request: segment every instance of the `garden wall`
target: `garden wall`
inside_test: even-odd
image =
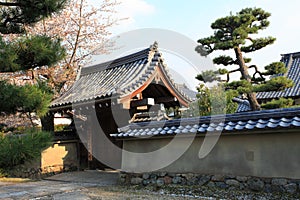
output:
[[[71,141],[55,141],[52,146],[46,149],[41,153],[41,157],[37,159],[15,168],[10,171],[11,176],[20,177],[24,178],[39,179],[44,176],[52,175],[56,173],[78,170],[79,166],[78,149],[77,150],[78,140],[73,140]]]
[[[204,159],[199,159],[198,154],[204,139],[204,137],[199,136],[195,138],[192,144],[184,154],[177,160],[168,166],[153,172],[141,171],[136,171],[139,161],[137,156],[129,157],[128,154],[123,154],[122,163],[122,168],[128,171],[121,174],[120,182],[130,184],[152,185],[161,186],[170,184],[189,185],[195,185],[209,187],[216,187],[224,189],[231,188],[270,192],[285,192],[293,194],[300,192],[300,154],[300,131],[295,129],[290,129],[285,131],[269,132],[268,131],[251,133],[225,134],[221,135],[216,145],[210,153]],[[123,144],[125,149],[132,152],[137,152],[141,153],[154,151],[170,143],[173,138],[167,137],[161,138],[135,139],[126,139]],[[177,141],[176,148],[180,149],[188,137],[183,137]],[[173,155],[172,149],[170,152],[166,152],[166,155]],[[153,157],[153,162],[157,163]]]
[[[78,168],[79,161],[77,149],[78,147],[78,141],[65,141],[63,142],[57,141],[50,147],[44,150],[41,155],[41,165],[42,173],[57,172],[64,171],[68,171],[72,168]]]
[[[178,173],[191,173],[217,175],[223,175],[246,176],[271,178],[280,177],[291,179],[300,179],[300,154],[300,131],[292,128],[284,131],[273,130],[269,132],[265,129],[260,132],[239,132],[235,134],[222,134],[214,148],[205,158],[199,160],[198,153],[205,137],[200,136],[196,137],[192,144],[184,154],[177,160],[166,167],[158,170],[159,172]],[[140,153],[153,151],[165,146],[173,139],[169,137],[159,138],[152,137],[147,139],[127,139],[123,141],[124,149],[133,152],[138,152]],[[123,154],[122,161],[122,169],[132,172],[137,172],[136,169],[140,162],[136,156],[129,157],[128,154]],[[176,149],[184,149],[183,144],[187,137],[183,137],[176,141]],[[164,153],[167,155],[173,155],[173,149]],[[138,172],[144,172],[142,170]]]

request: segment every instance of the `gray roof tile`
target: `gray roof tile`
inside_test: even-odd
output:
[[[300,129],[300,107],[296,108],[280,109],[272,110],[258,111],[243,113],[238,113],[226,115],[225,120],[223,116],[219,115],[213,117],[213,122],[211,122],[212,118],[211,116],[196,118],[188,118],[165,121],[155,122],[148,124],[150,127],[144,128],[147,124],[141,123],[137,123],[128,125],[129,128],[128,131],[114,134],[111,134],[112,137],[120,138],[120,139],[124,138],[133,137],[134,132],[138,130],[141,131],[149,136],[169,135],[184,134],[188,134],[197,133],[195,134],[212,133],[218,131],[222,131],[222,134],[239,132],[242,131],[249,131],[269,129],[286,129],[295,128]]]
[[[237,103],[238,103],[238,107],[236,111],[237,112],[244,112],[251,111],[250,104],[248,100],[236,97],[231,100]]]
[[[288,68],[288,72],[285,76],[290,79],[294,81],[294,86],[283,91],[262,92],[257,93],[257,98],[261,100],[266,99],[270,99],[284,97],[299,97],[300,95],[300,51],[296,53],[286,54],[282,55],[282,57],[281,61],[285,63]],[[279,76],[284,76],[284,74],[280,74]],[[287,66],[290,64],[291,62],[291,66]],[[292,59],[291,61],[290,63],[290,59]]]
[[[282,57],[281,61],[284,62],[288,70],[286,74],[280,74],[276,76],[285,76],[290,79],[294,81],[294,86],[290,88],[288,88],[282,91],[261,92],[257,92],[257,98],[258,100],[271,99],[283,97],[287,98],[294,97],[300,97],[300,52],[296,52],[298,53],[284,54],[283,53]],[[233,101],[238,103],[238,107],[236,112],[244,112],[251,111],[250,104],[248,100],[246,99],[237,98],[233,98]],[[288,66],[290,62],[291,66]]]

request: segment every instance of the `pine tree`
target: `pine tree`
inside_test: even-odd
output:
[[[233,15],[234,14],[218,19],[210,25],[214,31],[214,35],[197,40],[200,45],[198,45],[195,50],[203,56],[206,56],[216,50],[233,50],[235,56],[233,57],[225,55],[221,55],[213,59],[214,64],[228,66],[235,65],[239,67],[233,70],[219,69],[218,72],[214,71],[205,72],[197,76],[198,80],[207,81],[220,80],[219,75],[222,74],[227,74],[227,80],[226,88],[236,90],[241,94],[246,94],[252,110],[260,110],[260,106],[257,100],[255,92],[264,91],[278,91],[292,86],[293,82],[285,77],[275,77],[267,81],[267,76],[276,74],[285,73],[286,69],[283,62],[275,62],[265,67],[265,72],[261,72],[256,65],[249,65],[252,59],[244,57],[244,54],[256,51],[274,43],[275,38],[271,37],[265,37],[259,38],[254,36],[260,31],[267,28],[270,23],[267,19],[272,15],[260,8],[246,8]],[[237,81],[229,82],[229,74],[234,73],[235,72],[241,72],[241,80]],[[250,76],[249,69],[255,69],[255,74],[251,75]]]
[[[24,30],[24,25],[28,25],[33,24],[47,17],[51,16],[51,14],[59,11],[64,8],[67,1],[65,0],[4,0],[0,2],[0,33],[5,34],[10,34],[23,33],[25,29]]]
[[[61,60],[65,55],[65,50],[60,43],[60,39],[41,35],[28,35],[24,34],[24,25],[31,25],[49,16],[53,13],[60,11],[64,6],[67,0],[10,0],[2,1],[0,0],[0,72],[13,72],[21,70],[32,70],[36,67],[40,67],[45,66],[49,67]],[[35,85],[16,86],[8,83],[6,81],[0,80],[0,111],[11,113],[19,112],[28,113],[34,112],[41,116],[46,114],[52,96],[47,89],[47,88],[42,82]],[[13,37],[13,40],[4,40],[1,35],[16,34],[21,37]]]
[[[34,126],[32,119],[31,113],[36,113],[38,117],[42,117],[46,115],[48,111],[48,108],[53,96],[46,84],[42,82],[38,82],[38,84],[34,85],[29,85],[19,86],[10,84],[5,81],[0,81],[0,111],[7,113],[14,113],[19,112],[26,115],[30,120],[33,126]]]
[[[0,72],[13,72],[21,70],[27,70],[32,69],[36,67],[49,66],[49,67],[56,63],[60,60],[65,57],[65,49],[61,46],[60,39],[56,38],[51,38],[47,36],[41,35],[34,36],[29,36],[21,37],[11,42],[6,42],[2,41],[0,36],[0,64],[1,62],[0,68]]]
[[[65,51],[60,45],[60,40],[56,38],[51,38],[47,36],[33,35],[29,36],[25,34],[25,26],[32,25],[41,20],[43,20],[47,17],[51,16],[53,13],[58,12],[63,9],[67,2],[66,0],[16,0],[2,1],[0,0],[0,62],[1,60],[0,72],[11,72],[30,69],[39,66],[51,66],[60,60],[64,57]],[[18,34],[22,37],[18,37],[12,41],[7,40],[3,41],[1,35],[10,35],[13,34]]]

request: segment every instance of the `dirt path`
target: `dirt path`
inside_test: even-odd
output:
[[[83,171],[64,173],[59,174],[46,178],[45,180],[75,183],[85,183],[94,184],[100,186],[104,186],[115,185],[118,183],[119,173],[118,171],[104,171],[90,170],[86,170],[88,171]]]
[[[67,199],[76,200],[87,199],[91,198],[86,194],[87,188],[116,185],[117,183],[119,174],[116,172],[83,171],[85,172],[74,172],[59,174],[40,181],[20,183],[0,182],[0,199]]]

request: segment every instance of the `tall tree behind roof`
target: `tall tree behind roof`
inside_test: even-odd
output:
[[[236,90],[241,94],[245,94],[249,101],[252,110],[260,110],[260,106],[257,100],[255,92],[262,91],[278,91],[292,86],[292,81],[287,79],[286,77],[275,77],[268,81],[265,76],[281,73],[285,73],[286,69],[283,63],[279,62],[275,62],[265,67],[266,72],[261,72],[256,65],[249,65],[252,59],[244,57],[244,54],[256,51],[274,43],[275,38],[271,37],[255,37],[255,35],[259,33],[259,31],[267,28],[270,23],[267,19],[272,15],[260,8],[246,8],[233,15],[234,14],[218,19],[210,25],[214,31],[214,35],[204,38],[198,40],[199,45],[196,47],[196,51],[205,56],[217,50],[233,50],[235,56],[233,57],[225,55],[221,55],[213,59],[215,64],[226,66],[236,65],[238,69],[231,70],[221,69],[216,72],[215,71],[205,72],[196,76],[200,80],[205,81],[207,75],[209,75],[209,81],[218,80],[220,74],[227,74],[227,82],[229,82],[229,73],[240,72],[241,76],[240,81],[236,81],[226,84],[227,88]],[[249,71],[252,67],[255,71],[254,75],[250,75]]]

